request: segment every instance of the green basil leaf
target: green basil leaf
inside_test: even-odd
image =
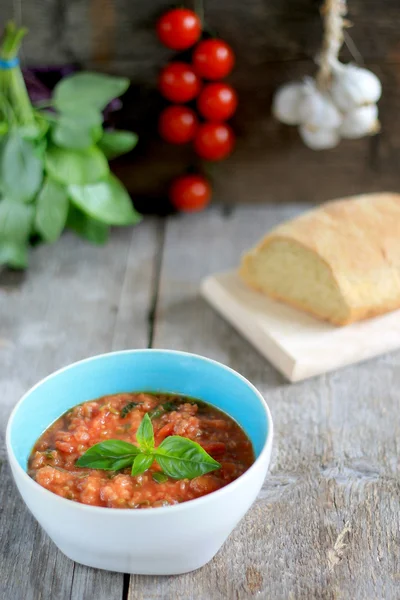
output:
[[[152,474],[152,476],[153,480],[160,484],[165,482],[168,481],[168,476],[163,473],[159,472],[156,472]]]
[[[128,152],[136,146],[138,139],[137,134],[127,131],[105,131],[97,144],[108,159],[112,159]]]
[[[71,75],[61,80],[55,88],[53,98],[53,103],[58,110],[69,109],[72,107],[92,106],[102,111],[108,103],[113,99],[122,95],[129,88],[129,79],[121,77],[115,77],[99,73],[85,72]]]
[[[13,268],[23,269],[27,267],[28,259],[28,247],[27,249],[29,235],[32,229],[32,225],[34,217],[34,206],[28,205],[5,198],[0,201],[0,264],[7,265]]]
[[[140,216],[133,207],[131,199],[126,190],[120,182],[114,175],[110,174],[107,178],[93,185],[69,185],[68,189],[71,200],[76,206],[89,215],[94,218],[110,225],[125,225],[134,224],[140,221]]]
[[[140,454],[135,457],[132,468],[131,472],[131,476],[135,476],[145,472],[145,471],[149,469],[154,461],[154,457],[150,455]]]
[[[71,229],[81,237],[95,244],[101,245],[107,242],[109,234],[109,226],[94,219],[84,213],[71,204],[69,210],[67,220],[67,227]]]
[[[165,474],[172,478],[177,479],[186,478],[191,479],[220,468],[221,465],[216,461],[197,443],[191,440],[177,436],[168,436],[156,449],[154,453],[155,458]]]
[[[98,140],[102,132],[102,115],[98,109],[87,107],[81,107],[80,112],[67,111],[61,113],[53,127],[52,132],[52,140],[59,146],[72,149],[85,149],[92,145],[94,141]]]
[[[89,448],[76,462],[77,467],[83,467],[106,470],[117,470],[129,466],[133,463],[134,459],[140,452],[139,448],[127,442],[120,440],[106,440],[106,441],[98,443]]]
[[[152,424],[149,415],[146,413],[142,420],[136,433],[136,439],[139,445],[142,450],[152,450],[154,447],[154,433]]]
[[[177,410],[177,404],[169,401],[162,404],[153,409],[147,413],[152,420],[161,416],[166,412],[171,412],[175,410]]]
[[[120,417],[123,418],[125,418],[132,410],[138,406],[139,406],[139,403],[135,402],[132,401],[132,402],[127,403],[122,409],[120,413]]]
[[[21,138],[17,133],[12,133],[3,140],[2,148],[0,158],[0,181],[3,192],[7,197],[25,202],[30,202],[38,190],[42,181],[43,171],[43,163],[36,154],[33,144],[29,141]]]
[[[51,178],[64,184],[74,184],[82,186],[95,183],[107,177],[109,170],[108,162],[104,156],[98,148],[93,145],[85,150],[71,150],[58,147],[53,145],[48,148],[46,152],[46,168]]]
[[[130,467],[132,464],[133,457],[128,456],[117,460],[113,463],[112,469],[108,469],[110,470],[114,470],[115,471]]]
[[[4,241],[20,244],[26,242],[31,231],[34,215],[34,207],[31,205],[27,205],[5,198],[0,201],[0,242],[6,242]]]
[[[61,183],[66,184],[86,185],[95,183],[107,177],[109,170],[108,162],[102,153],[96,146],[92,146],[84,150],[71,150],[57,147],[53,145],[48,148],[46,152],[46,167],[51,177]]]
[[[60,236],[65,226],[68,213],[69,201],[66,188],[57,182],[48,178],[45,182],[37,197],[37,204],[35,220],[35,228],[47,242],[51,243],[56,241]]]
[[[66,119],[72,121],[79,122],[83,126],[95,126],[102,125],[103,121],[103,116],[100,110],[91,106],[75,106],[68,110],[64,110],[60,111],[59,115],[59,119]]]
[[[27,243],[18,242],[4,241],[4,242],[0,240],[0,265],[6,265],[12,268],[17,269],[25,269],[28,265],[28,247]]]

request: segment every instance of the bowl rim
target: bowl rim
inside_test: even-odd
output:
[[[152,518],[147,515],[159,515],[188,510],[212,501],[212,498],[221,497],[228,494],[243,483],[258,466],[263,459],[271,450],[274,432],[272,416],[268,405],[263,396],[251,382],[237,371],[216,360],[194,353],[184,351],[154,348],[129,349],[103,353],[86,358],[69,364],[47,375],[26,391],[14,407],[8,419],[6,431],[6,446],[9,462],[20,474],[27,485],[33,487],[38,494],[44,494],[44,499],[48,498],[67,506],[95,514],[106,514],[118,516],[129,515],[129,518]],[[266,414],[268,425],[268,430],[262,450],[251,466],[241,475],[236,479],[220,489],[200,497],[171,506],[161,507],[154,507],[150,510],[140,510],[93,506],[69,500],[60,496],[38,484],[20,465],[15,455],[11,442],[11,429],[15,414],[28,395],[48,380],[77,365],[106,357],[137,353],[160,354],[170,354],[178,356],[191,357],[213,364],[222,369],[229,372],[243,381],[251,390],[258,399]]]

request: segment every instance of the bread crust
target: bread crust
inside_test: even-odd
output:
[[[240,274],[247,284],[275,299],[287,303],[320,319],[329,321],[336,325],[344,325],[375,316],[400,308],[400,194],[388,193],[378,193],[358,196],[332,201],[301,216],[275,228],[260,241],[257,246],[243,257],[240,270]],[[264,290],[250,277],[248,265],[260,251],[264,251],[272,241],[281,240],[294,242],[313,253],[327,266],[348,310],[346,319],[338,320],[334,315],[325,317],[291,298],[280,296],[277,292]]]

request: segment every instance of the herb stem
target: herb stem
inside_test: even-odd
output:
[[[34,123],[34,112],[19,65],[10,69],[0,70],[0,92],[7,97],[10,103],[13,108],[13,112],[19,124],[24,125]],[[11,60],[17,56],[23,37],[27,34],[27,29],[23,28],[17,28],[13,21],[6,24],[5,32],[0,47],[0,58],[7,61]]]

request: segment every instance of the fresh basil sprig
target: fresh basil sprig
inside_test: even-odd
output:
[[[222,466],[215,460],[197,443],[189,439],[179,436],[169,436],[156,448],[154,441],[154,431],[150,417],[147,413],[142,420],[136,434],[138,446],[129,443],[121,440],[109,440],[96,444],[87,450],[76,462],[76,466],[105,470],[119,470],[132,465],[131,475],[135,476],[146,472],[155,460],[163,470],[163,474],[174,479],[191,479],[218,469]],[[166,479],[152,476],[160,483]]]
[[[54,243],[66,227],[93,243],[102,244],[107,241],[110,225],[135,225],[140,219],[124,186],[110,171],[108,160],[132,150],[138,141],[136,133],[125,131],[103,131],[103,110],[111,100],[122,95],[129,86],[129,79],[122,77],[113,77],[102,73],[79,72],[64,78],[55,86],[52,99],[43,106],[32,106],[17,59],[22,39],[27,31],[10,21],[6,26],[0,45],[0,58],[9,68],[0,69],[0,264],[22,269],[27,267],[29,243],[39,241]]]

